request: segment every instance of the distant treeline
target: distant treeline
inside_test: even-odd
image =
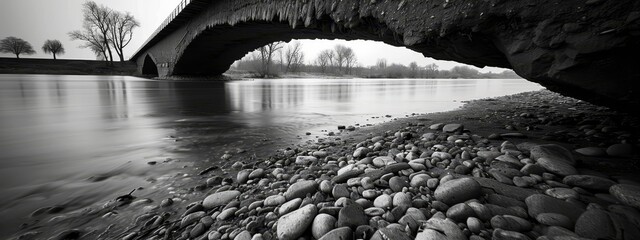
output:
[[[256,50],[234,64],[232,70],[251,73],[255,77],[276,77],[288,74],[304,73],[339,77],[384,78],[520,78],[514,71],[508,70],[498,73],[482,73],[475,68],[467,66],[457,66],[449,70],[440,70],[437,64],[429,64],[425,66],[420,66],[415,62],[405,65],[394,63],[388,64],[386,59],[378,59],[376,65],[365,67],[360,65],[354,52],[351,48],[341,45],[337,45],[332,49],[323,50],[314,60],[312,64],[305,63],[305,56],[301,49],[301,43],[295,41],[288,44],[281,42],[272,43]]]

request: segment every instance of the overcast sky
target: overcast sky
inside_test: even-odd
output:
[[[51,56],[43,53],[41,47],[47,39],[59,39],[63,44],[67,53],[58,58],[67,59],[95,59],[95,55],[88,49],[78,48],[83,42],[70,40],[67,33],[82,28],[82,12],[81,5],[86,0],[0,0],[0,39],[12,36],[21,38],[31,43],[38,53],[30,56],[20,56],[27,58],[50,58]],[[440,61],[424,57],[419,53],[400,47],[396,47],[373,41],[313,40],[301,40],[306,57],[306,62],[311,62],[321,50],[332,48],[337,44],[342,44],[354,49],[359,63],[364,66],[374,65],[378,58],[386,58],[389,64],[398,63],[407,65],[411,62],[415,61],[421,66],[433,63],[439,64],[440,69],[449,69],[454,66],[462,64],[448,61]],[[103,4],[113,9],[132,13],[140,23],[141,27],[135,30],[133,40],[125,50],[125,58],[129,57],[141,46],[160,24],[177,5],[181,0],[94,0],[99,4]],[[497,68],[484,68],[483,72],[504,70]],[[12,57],[12,55],[0,53],[0,57]]]

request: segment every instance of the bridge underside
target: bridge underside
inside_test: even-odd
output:
[[[640,1],[630,0],[608,1],[559,0],[553,1],[538,1],[534,4],[527,1],[477,0],[442,1],[404,0],[400,1],[344,0],[340,1],[298,0],[248,0],[220,1],[212,0],[206,8],[170,34],[143,49],[134,56],[141,71],[145,61],[154,60],[160,76],[210,76],[222,74],[235,61],[254,49],[275,41],[288,41],[292,39],[356,39],[375,40],[398,46],[403,46],[437,59],[452,60],[477,66],[493,66],[511,68],[528,80],[539,83],[552,90],[575,97],[627,110],[639,107],[640,69],[636,58],[640,55]]]

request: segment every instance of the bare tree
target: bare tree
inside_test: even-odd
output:
[[[335,53],[334,55],[334,59],[333,63],[334,63],[338,70],[338,71],[342,71],[342,69],[345,64],[345,59],[346,61],[345,55],[348,48],[349,47],[347,47],[343,45],[336,45],[334,48]]]
[[[107,40],[105,40],[101,34],[95,29],[85,24],[83,31],[73,31],[68,34],[72,40],[80,40],[85,41],[85,45],[81,45],[82,48],[88,48],[92,50],[97,56],[102,56],[105,61],[109,59],[107,54],[107,50],[109,47],[107,44]]]
[[[60,54],[61,55],[65,53],[65,50],[62,44],[59,40],[46,40],[43,46],[42,45],[42,50],[46,53],[51,53],[53,56],[53,60],[57,59],[56,56],[56,55]]]
[[[269,44],[268,44],[258,49],[259,53],[259,56],[261,65],[260,74],[264,77],[268,76],[271,72],[272,59],[275,52],[283,48],[283,42],[274,42]]]
[[[82,38],[75,38],[80,40],[87,39],[97,39],[104,42],[100,43],[104,48],[105,52],[108,53],[109,58],[108,59],[111,63],[113,60],[113,54],[110,47],[110,21],[112,18],[113,11],[107,7],[99,5],[92,1],[88,1],[83,4],[83,16],[84,20],[83,24],[85,31],[80,33],[94,35],[98,36],[85,36]],[[77,31],[72,33],[78,33]]]
[[[293,44],[289,45],[285,48],[284,55],[285,72],[296,71],[297,71],[302,64],[303,64],[304,58],[304,54],[301,50],[301,46],[302,46],[300,42],[294,42]]]
[[[115,51],[119,57],[120,61],[125,61],[124,56],[123,50],[130,42],[132,38],[133,33],[133,29],[140,26],[139,22],[129,13],[123,13],[111,11],[108,21],[108,28],[110,35],[110,41]]]
[[[347,48],[344,53],[345,63],[345,67],[346,73],[351,74],[353,68],[356,64],[357,62],[357,58],[353,49],[349,48]]]
[[[332,66],[333,58],[333,51],[327,49],[320,52],[316,60],[316,63],[320,68],[323,73],[326,72],[327,68],[331,66]]]
[[[22,39],[14,37],[8,37],[0,41],[0,52],[6,53],[10,53],[15,54],[18,59],[20,58],[20,54],[35,54],[35,50],[33,48],[30,43]]]

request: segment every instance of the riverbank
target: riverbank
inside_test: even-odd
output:
[[[170,186],[158,187],[156,195],[123,194],[110,202],[70,213],[59,214],[53,206],[38,212],[39,221],[23,225],[22,239],[47,238],[51,236],[88,239],[255,239],[295,239],[299,237],[332,239],[338,237],[372,239],[426,239],[425,235],[438,239],[444,236],[457,239],[503,238],[572,235],[606,237],[626,236],[628,240],[637,237],[638,201],[636,187],[623,184],[637,184],[638,163],[638,119],[547,91],[538,91],[491,99],[473,101],[454,111],[401,118],[389,123],[333,130],[319,136],[305,136],[303,142],[292,147],[273,141],[271,151],[256,150],[249,146],[237,146],[240,150],[220,153],[220,159],[202,162],[184,170],[184,174]],[[602,221],[612,228],[591,228],[589,223]]]
[[[52,74],[75,75],[135,75],[137,67],[134,62],[114,62],[112,66],[108,66],[106,62],[102,61],[84,60],[64,60],[42,59],[32,59],[0,58],[0,74]]]

